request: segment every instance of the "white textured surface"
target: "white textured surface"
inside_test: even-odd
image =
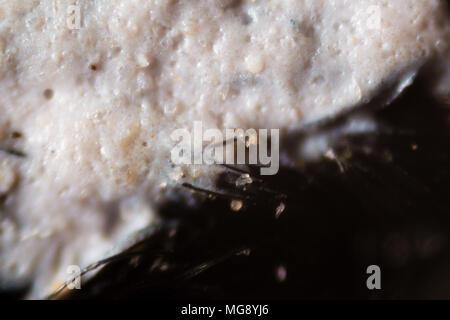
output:
[[[64,280],[67,264],[78,264],[82,266],[99,259],[126,235],[149,224],[154,218],[150,205],[158,200],[159,186],[176,184],[175,173],[169,164],[170,133],[174,128],[190,127],[194,120],[201,120],[209,127],[276,128],[294,126],[326,117],[371,97],[382,84],[418,65],[438,51],[443,52],[447,49],[448,23],[440,5],[444,1],[424,0],[359,1],[329,0],[230,1],[120,0],[81,1],[82,24],[80,30],[69,30],[66,25],[66,9],[73,1],[0,0],[0,143],[24,151],[26,158],[15,158],[0,151],[0,193],[10,192],[0,212],[0,277],[4,283],[33,279],[35,295],[48,293],[58,280]],[[373,24],[374,8],[380,11],[380,28]],[[207,181],[215,172],[207,170],[199,174]],[[12,131],[22,132],[22,137],[13,139],[9,137]],[[47,88],[53,90],[53,95],[43,94]]]

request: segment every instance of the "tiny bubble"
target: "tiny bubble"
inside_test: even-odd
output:
[[[240,200],[232,200],[230,204],[231,209],[236,212],[241,210],[243,206],[243,202]]]
[[[44,94],[44,97],[48,100],[52,99],[52,98],[54,94],[53,90],[51,89],[46,89],[43,94]]]
[[[286,279],[287,275],[287,271],[285,267],[286,266],[281,265],[277,267],[276,272],[276,279],[280,282],[284,282]]]

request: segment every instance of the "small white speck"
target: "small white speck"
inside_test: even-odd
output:
[[[285,204],[282,202],[281,202],[276,209],[275,216],[277,220],[284,211],[285,209]]]

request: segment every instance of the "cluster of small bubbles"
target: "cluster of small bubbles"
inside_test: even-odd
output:
[[[158,258],[157,261],[156,259],[152,265],[151,264],[150,271],[158,270],[157,269],[163,272],[168,270],[169,269],[169,265],[166,261],[165,263],[161,258]]]
[[[235,182],[237,188],[238,187],[242,187],[246,185],[251,184],[253,181],[249,174],[242,174],[237,178]]]
[[[249,256],[251,253],[251,249],[247,248],[245,249],[244,249],[238,252],[237,255],[239,256],[243,255],[245,256]]]

